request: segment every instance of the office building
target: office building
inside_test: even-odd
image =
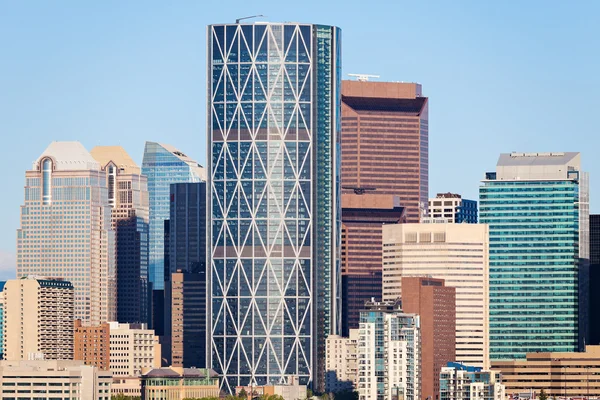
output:
[[[342,81],[342,184],[345,192],[358,188],[365,189],[376,189],[376,193],[399,196],[401,205],[406,208],[407,222],[419,222],[422,213],[426,211],[428,199],[428,154],[428,98],[422,96],[422,88],[420,84],[412,83],[353,81]]]
[[[3,345],[4,341],[4,294],[3,292],[4,286],[6,282],[4,281],[0,281],[0,360],[4,360],[4,349]]]
[[[235,393],[237,397],[247,400],[252,400],[258,398],[267,398],[270,396],[280,396],[285,400],[303,400],[307,399],[307,386],[299,384],[298,378],[290,375],[287,382],[285,383],[275,385],[255,386],[239,386],[235,388]]]
[[[108,201],[111,208],[111,222],[112,228],[115,232],[116,254],[116,320],[125,323],[133,323],[146,322],[148,318],[148,246],[149,212],[147,178],[142,175],[139,167],[121,146],[97,146],[92,149],[90,153],[95,160],[99,163],[106,176],[106,185],[108,189]]]
[[[402,313],[400,303],[390,302],[373,302],[365,304],[365,309],[361,314],[358,345],[358,369],[359,381],[358,386],[359,400],[391,400],[401,398],[405,400],[417,400],[421,398],[420,384],[421,372],[421,341],[420,316],[413,314]]]
[[[113,378],[111,389],[111,397],[115,397],[119,395],[130,397],[141,398],[141,376],[129,377],[122,377],[121,376]]]
[[[343,337],[336,335],[330,335],[326,340],[326,379],[325,384],[327,393],[335,393],[339,392],[352,391],[358,388],[358,349],[359,329],[350,329],[349,337]]]
[[[31,277],[6,281],[3,292],[4,300],[4,358],[11,361],[45,358],[43,359],[72,360],[74,355],[74,286],[69,282]]]
[[[139,376],[144,368],[158,368],[161,364],[161,349],[158,339],[153,330],[147,328],[146,324],[123,324],[116,322],[110,322],[110,369],[114,377],[131,376]]]
[[[489,225],[490,249],[490,296],[490,359],[495,360],[525,358],[526,353],[541,351],[569,352],[579,350],[586,338],[588,265],[589,259],[589,203],[587,173],[581,171],[580,153],[569,152],[565,153],[513,153],[500,155],[495,172],[487,172],[480,188],[480,221]]]
[[[600,346],[586,346],[585,352],[543,352],[527,353],[526,359],[514,360],[492,360],[492,369],[502,371],[502,380],[508,396],[523,397],[518,395],[525,393],[539,393],[543,389],[549,398],[598,398],[600,394],[600,381],[597,377],[600,373]]]
[[[172,183],[204,181],[206,177],[204,168],[182,152],[170,145],[153,142],[146,142],[144,152],[142,166],[142,172],[147,178],[150,212],[149,261],[149,280],[153,290],[163,290],[164,282],[164,220],[169,219],[170,206],[169,201],[170,187]]]
[[[340,82],[341,64],[340,29],[330,26],[292,23],[253,23],[208,26],[208,147],[211,176],[209,197],[212,223],[209,227],[211,270],[211,365],[222,377],[223,389],[232,394],[236,386],[276,384],[291,375],[298,376],[301,384],[310,384],[317,393],[324,390],[325,362],[325,339],[330,334],[337,334],[341,324],[340,230],[341,226],[340,188]]]
[[[448,193],[438,193],[436,197],[437,198],[429,199],[429,208],[428,210],[430,218],[443,218],[449,223],[478,223],[478,214],[477,201],[473,200],[463,199],[460,194]]]
[[[165,226],[165,247],[170,249],[165,255],[165,294],[164,328],[169,345],[165,357],[171,366],[191,368],[192,367],[203,368],[206,364],[207,327],[206,322],[206,183],[183,183],[170,185],[170,218]]]
[[[115,318],[115,306],[114,233],[111,229],[111,208],[108,202],[108,191],[105,173],[97,162],[79,142],[52,142],[34,163],[32,170],[26,171],[25,200],[21,210],[21,225],[17,232],[17,278],[33,275],[62,279],[71,282],[75,289],[75,317],[82,320],[84,325],[96,325]]]
[[[489,255],[488,226],[479,224],[461,224],[433,223],[431,224],[413,224],[387,225],[383,227],[383,300],[392,300],[402,297],[402,278],[425,276],[445,280],[445,285],[456,289],[456,360],[465,364],[485,368],[489,368],[488,339],[488,287],[489,283],[488,270],[488,259]]]
[[[110,370],[110,326],[107,322],[97,326],[82,326],[81,320],[76,320],[74,328],[74,360],[81,361],[86,365],[91,365],[96,367],[101,370],[106,371]]]
[[[198,399],[203,398],[220,398],[219,377],[214,371],[207,369],[186,368],[178,367],[169,367],[167,368],[145,368],[142,370],[141,383],[141,400],[181,400],[194,398]]]
[[[7,400],[11,399],[36,400],[40,399],[59,400],[67,398],[73,400],[111,400],[111,384],[112,378],[110,372],[100,370],[92,366],[83,365],[80,361],[50,360],[22,360],[20,361],[0,361],[0,386],[2,390],[2,398]]]
[[[600,310],[600,292],[592,289],[599,287],[600,283],[600,214],[590,215],[589,230],[589,255],[590,259],[589,280],[589,311],[588,315],[589,327],[589,345],[600,345],[600,320],[594,314],[594,310]]]
[[[349,336],[349,330],[358,328],[360,312],[364,307],[365,302],[374,299],[381,302],[382,296],[382,225],[399,223],[404,221],[404,208],[399,205],[399,200],[397,196],[368,193],[362,193],[357,189],[358,193],[342,193],[342,235],[341,246],[342,292],[342,336]]]
[[[439,379],[441,368],[450,362],[455,360],[456,344],[455,334],[456,330],[456,295],[454,287],[445,286],[443,279],[438,279],[422,277],[402,277],[402,311],[407,313],[420,315],[421,341],[421,396],[423,400],[439,398]]]
[[[502,374],[498,371],[483,370],[478,367],[472,367],[458,363],[450,362],[440,370],[440,400],[505,400],[505,387],[502,383]]]

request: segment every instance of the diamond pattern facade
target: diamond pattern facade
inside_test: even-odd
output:
[[[339,187],[340,62],[339,29],[327,26],[295,24],[256,24],[214,25],[208,27],[209,68],[208,77],[208,128],[211,196],[209,200],[211,213],[210,286],[212,299],[210,364],[223,375],[222,388],[232,393],[234,386],[283,382],[288,375],[298,375],[301,381],[319,387],[324,368],[325,336],[336,332],[340,324],[339,301],[340,288],[339,243],[340,222]]]

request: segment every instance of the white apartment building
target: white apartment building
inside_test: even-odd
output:
[[[505,400],[505,385],[502,384],[502,376],[500,371],[483,370],[480,368],[469,367],[458,363],[449,363],[448,367],[442,367],[440,374],[440,400]]]
[[[70,282],[32,277],[27,277],[7,281],[2,292],[4,299],[4,359],[9,360],[51,359],[72,360],[74,353],[74,287]]]
[[[111,400],[111,386],[112,378],[110,372],[100,370],[93,366],[87,366],[78,361],[51,360],[22,361],[0,361],[0,386],[2,399],[37,400],[41,399],[54,400],[68,399],[73,400]]]
[[[142,368],[160,368],[161,364],[161,351],[159,342],[154,330],[148,329],[146,324],[126,324],[115,322],[110,322],[110,359],[109,363],[111,371],[115,377],[140,376]]]
[[[326,371],[325,382],[326,392],[334,392],[351,391],[357,388],[358,381],[357,347],[358,345],[359,329],[349,329],[349,337],[343,337],[336,335],[330,335],[326,340]]]
[[[398,308],[393,308],[386,307],[391,303],[372,303],[369,310],[361,312],[358,345],[358,373],[359,379],[358,386],[359,400],[391,400],[395,399],[414,400],[420,400],[421,349],[420,332],[420,319],[418,315],[401,313]]]
[[[446,286],[456,287],[456,357],[459,362],[476,367],[489,368],[489,233],[488,226],[483,224],[464,224],[429,223],[425,224],[383,225],[383,301],[401,298],[401,280],[403,276],[410,277],[423,276],[444,279]]]

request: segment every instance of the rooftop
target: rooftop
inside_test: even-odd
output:
[[[74,141],[57,142],[55,141],[50,144],[38,159],[34,162],[33,167],[34,170],[38,170],[40,161],[46,157],[50,157],[53,159],[55,171],[70,171],[93,170],[100,170],[100,165],[91,155],[80,142]]]
[[[554,165],[565,165],[571,163],[581,153],[577,152],[553,152],[531,153],[522,153],[515,152],[511,153],[506,153],[500,154],[498,161],[497,166],[531,166]]]
[[[123,173],[130,174],[140,174],[141,172],[140,167],[136,164],[122,146],[95,146],[90,152],[91,156],[100,163],[102,167],[106,167],[111,160]]]
[[[360,97],[342,96],[342,102],[353,109],[359,111],[377,111],[398,112],[416,114],[421,113],[427,102],[427,98],[423,97],[418,97],[413,99],[399,98],[383,98],[369,97],[371,98]]]

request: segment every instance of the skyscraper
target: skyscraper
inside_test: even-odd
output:
[[[582,348],[586,332],[585,321],[587,317],[587,275],[589,220],[588,185],[587,173],[581,171],[579,152],[560,153],[513,153],[500,155],[495,172],[487,173],[480,189],[480,222],[489,224],[490,248],[490,354],[491,360],[522,359],[530,352],[570,352]]]
[[[398,197],[390,195],[343,193],[342,198],[342,247],[341,251],[342,287],[342,336],[349,336],[349,329],[357,329],[359,325],[360,311],[364,309],[365,302],[374,299],[378,301],[382,301],[382,225],[387,224],[396,224],[404,221],[404,208],[400,206]]]
[[[120,322],[146,322],[148,317],[148,236],[149,212],[147,182],[147,178],[142,175],[139,167],[121,146],[97,146],[92,149],[90,153],[100,164],[102,169],[106,174],[106,183],[108,190],[108,201],[111,208],[112,228],[115,232],[116,254],[116,280],[117,284],[116,299],[116,319]]]
[[[211,359],[213,368],[223,375],[222,388],[231,392],[238,385],[261,385],[286,381],[287,376],[298,375],[302,384],[310,383],[318,391],[324,391],[325,341],[327,335],[337,333],[340,325],[340,151],[340,82],[341,66],[340,29],[330,26],[292,23],[258,23],[248,24],[213,25],[208,27],[208,143],[210,166],[210,206],[213,224],[209,228],[210,238],[212,318]]]
[[[67,280],[75,286],[75,318],[81,319],[84,325],[97,325],[115,318],[115,281],[114,256],[115,252],[114,233],[111,229],[111,208],[108,201],[108,192],[106,176],[100,165],[79,142],[52,142],[34,164],[32,170],[26,172],[25,201],[21,209],[21,226],[17,233],[17,277],[36,275]]]
[[[342,81],[342,183],[344,191],[356,188],[375,188],[378,194],[396,195],[400,197],[400,204],[406,208],[407,223],[418,222],[422,212],[426,210],[428,201],[428,98],[422,96],[421,84],[412,83],[353,81]]]
[[[590,257],[589,284],[590,289],[599,287],[600,283],[600,214],[590,215],[589,230],[589,253]],[[600,345],[600,321],[593,313],[594,310],[600,310],[600,291],[590,290],[589,308],[590,312],[588,317],[589,323],[590,335],[588,345]]]

